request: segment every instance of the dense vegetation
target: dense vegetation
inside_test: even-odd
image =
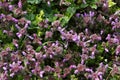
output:
[[[120,78],[120,11],[119,0],[114,0],[115,2],[111,0],[0,0],[0,80],[119,80]]]

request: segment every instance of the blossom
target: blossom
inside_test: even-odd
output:
[[[63,62],[70,60],[72,56],[71,54],[66,54],[64,60],[63,58]]]
[[[42,79],[43,78],[43,74],[46,73],[44,71],[40,71],[39,75]]]
[[[39,66],[40,64],[41,63],[37,62],[36,61],[34,69],[31,70],[31,72],[35,75],[41,75],[42,76],[40,72],[41,72],[41,67]]]
[[[94,12],[90,11],[89,12],[88,14],[86,13],[80,15],[82,16],[84,21],[86,24],[90,22],[92,22],[92,17],[94,16]]]
[[[64,68],[64,72],[63,77],[66,77],[69,73],[70,75],[71,69],[69,68]]]
[[[100,36],[96,34],[92,34],[90,37],[92,41],[98,40],[97,41],[101,40],[101,36]]]
[[[86,66],[82,64],[78,64],[77,67],[77,69],[73,72],[76,74],[80,72],[85,70]]]
[[[18,63],[14,62],[13,63],[8,66],[10,66],[10,70],[11,74],[10,73],[11,77],[15,75],[15,73],[23,69],[23,66],[21,65],[21,61],[17,61],[17,62]]]
[[[1,52],[0,53],[1,56],[5,56],[8,55],[8,51],[4,50]]]
[[[51,38],[53,34],[51,31],[46,31],[45,36],[46,40],[48,38]]]
[[[0,14],[0,19],[4,18],[6,16],[4,14]]]
[[[34,43],[38,43],[40,46],[42,44],[41,39],[36,35],[38,34],[33,34],[34,39],[33,42]]]
[[[26,58],[31,61],[35,61],[34,55],[30,54],[28,54],[27,53]]]
[[[23,28],[19,30],[20,31],[16,33],[17,37],[20,38],[25,34],[26,30],[26,28]]]
[[[109,65],[105,65],[102,63],[100,63],[100,65],[97,70],[98,72],[102,72],[102,74],[104,74],[108,66]]]
[[[48,20],[45,20],[40,22],[37,24],[41,27],[47,28],[48,26]]]
[[[68,68],[72,69],[76,69],[78,67],[75,65],[70,65],[70,67]]]
[[[41,60],[43,56],[41,52],[37,53],[36,51],[35,56],[35,57],[37,60]]]
[[[76,13],[76,17],[79,18],[80,17],[80,13]]]
[[[18,5],[19,8],[22,8],[22,2],[23,1],[19,0]]]
[[[18,24],[26,25],[24,24],[28,21],[24,18],[20,18],[18,21]]]
[[[0,80],[8,80],[8,74],[6,70],[5,72],[1,73],[0,76]]]
[[[114,63],[113,68],[111,72],[111,75],[114,76],[114,74],[120,74],[120,71],[117,65],[115,64]]]
[[[49,72],[53,71],[54,69],[53,68],[49,66],[45,66],[44,69],[44,71]]]
[[[13,44],[16,45],[14,46],[18,48],[19,44],[18,46],[18,40],[14,39],[13,40]]]
[[[15,8],[14,7],[13,5],[9,5],[8,7],[10,12],[11,11]]]
[[[13,32],[11,31],[3,30],[3,33],[5,33],[9,36],[13,36]]]
[[[117,17],[114,22],[113,20],[111,24],[112,26],[113,31],[115,29],[120,28],[120,23]]]
[[[56,27],[60,26],[60,21],[59,20],[55,20],[57,21],[52,22],[52,26],[55,27]]]
[[[115,51],[116,51],[116,54],[117,56],[120,52],[120,45],[118,45]]]
[[[88,59],[88,55],[87,54],[83,54],[79,56],[81,56],[81,64],[84,64],[84,61]]]
[[[61,72],[61,68],[59,67],[57,67],[54,69],[57,74],[58,77],[60,78],[61,77],[60,72]]]
[[[96,48],[97,45],[95,44],[94,46],[90,48],[91,53],[92,52],[90,57],[93,58],[95,58],[95,52],[97,51]]]
[[[92,73],[92,76],[91,76],[93,80],[100,80],[97,72]]]

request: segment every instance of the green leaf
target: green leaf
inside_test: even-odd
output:
[[[27,0],[28,3],[35,4],[39,4],[42,0]]]
[[[96,9],[97,9],[97,5],[95,4],[93,4],[92,6],[91,4],[91,8]]]
[[[67,23],[68,23],[68,22],[72,16],[73,16],[76,11],[78,7],[74,6],[76,5],[70,5],[72,6],[68,7],[66,13],[65,11],[65,16],[61,18],[60,19],[62,27],[63,26]]]
[[[36,52],[39,52],[42,47],[43,46],[39,46],[36,50]]]
[[[17,80],[23,80],[23,76],[22,75],[18,75],[18,76]]]
[[[108,0],[109,7],[111,7],[117,4],[111,0]]]
[[[32,14],[27,14],[26,17],[27,19],[32,21],[33,20],[35,19],[35,15],[31,13]]]
[[[109,80],[118,80],[114,77]]]
[[[4,49],[9,48],[11,49],[9,50],[13,50],[14,49],[14,45],[11,43],[6,43],[8,44],[4,44]]]
[[[89,6],[88,4],[83,4],[83,2],[80,6],[80,8],[85,8]]]
[[[2,41],[3,40],[0,40],[0,44]]]
[[[76,7],[68,7],[66,13],[67,16],[70,17],[75,13],[76,9]]]

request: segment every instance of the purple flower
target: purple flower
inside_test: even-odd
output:
[[[70,58],[73,56],[70,54],[66,54],[64,60],[63,58],[63,62],[70,60]]]
[[[80,13],[76,13],[76,17],[79,18],[80,17]]]
[[[108,66],[109,65],[104,65],[103,63],[100,63],[100,65],[97,70],[98,72],[102,72],[103,75],[106,71]]]
[[[100,80],[98,74],[98,72],[94,72],[93,74],[92,72],[91,78],[94,80]]]
[[[54,70],[53,68],[49,66],[45,66],[44,69],[45,72],[50,72]]]
[[[1,73],[0,76],[0,80],[8,80],[8,74],[6,70],[5,72]]]
[[[82,48],[82,53],[84,54],[85,52],[85,54],[89,52],[89,48],[85,47]]]
[[[37,60],[41,60],[42,58],[42,53],[40,51],[39,53],[35,53],[35,57]]]
[[[11,11],[12,11],[14,7],[13,5],[9,5],[8,7],[10,12]]]
[[[10,15],[6,15],[5,17],[7,21],[11,21],[13,17],[11,16],[13,15],[8,14]]]
[[[19,8],[22,8],[22,2],[23,1],[19,0],[18,5]]]
[[[90,48],[91,54],[90,58],[91,56],[91,58],[95,58],[95,52],[97,51],[96,48],[97,45],[94,45],[94,46]]]
[[[113,68],[111,72],[111,75],[114,76],[116,74],[120,74],[120,71],[117,65],[115,64],[114,63]]]
[[[80,72],[85,70],[86,66],[82,64],[78,64],[77,69],[73,72],[76,74]]]
[[[72,34],[72,40],[75,42],[79,41],[78,40],[78,36],[76,32],[73,36]]]
[[[87,24],[88,23],[92,23],[93,25],[93,19],[92,19],[94,16],[94,12],[90,11],[88,12],[90,13],[85,13],[80,15],[82,16],[85,23]]]
[[[40,72],[41,71],[41,67],[39,65],[41,64],[38,62],[35,63],[35,67],[36,68],[32,69],[32,73],[35,75],[38,75]]]
[[[109,33],[106,38],[106,40],[110,40],[111,36]]]
[[[26,58],[31,61],[35,61],[34,55],[30,54],[28,54],[27,53]]]
[[[34,43],[38,43],[40,46],[42,44],[41,39],[36,35],[38,34],[33,34],[34,39],[33,42]]]
[[[76,65],[70,65],[70,67],[68,68],[72,69],[76,69],[77,68]]]
[[[93,73],[93,70],[88,68],[85,68],[85,71],[92,73]]]
[[[42,79],[43,77],[43,73],[44,75],[45,71],[40,71],[39,75]]]
[[[57,67],[54,69],[56,73],[59,78],[61,77],[60,72],[61,74],[61,68],[59,67]]]
[[[88,59],[88,55],[86,54],[82,54],[81,57],[81,64],[84,64],[84,61]]]
[[[5,15],[4,14],[0,14],[0,19],[5,18]]]
[[[98,40],[97,41],[101,40],[101,36],[100,36],[96,34],[92,34],[90,37],[92,41]]]
[[[115,29],[120,28],[120,22],[117,17],[114,22],[113,20],[111,24],[112,26],[113,31]]]
[[[13,32],[11,31],[3,30],[3,33],[5,33],[9,36],[13,36]]]
[[[19,29],[21,30],[17,33],[16,34],[18,38],[20,38],[25,34],[26,30],[25,28],[21,28],[23,29]]]
[[[45,36],[46,40],[48,38],[51,38],[53,34],[51,31],[46,31]]]
[[[115,51],[116,51],[116,55],[120,54],[120,45],[118,45]]]
[[[50,1],[47,1],[48,6],[50,6],[51,2],[50,4]]]
[[[56,27],[60,26],[60,22],[61,21],[57,20],[53,22],[52,25],[54,27]]]
[[[15,26],[19,31],[21,29],[19,25],[17,24],[15,24]]]
[[[13,44],[16,45],[14,46],[18,48],[18,40],[14,39],[13,40]]]
[[[13,63],[8,66],[10,66],[10,70],[11,74],[10,73],[11,77],[15,75],[15,73],[23,69],[23,66],[21,65],[21,61],[17,61],[17,62],[18,63],[14,62]]]
[[[63,77],[66,77],[69,73],[70,75],[71,69],[69,68],[64,68],[64,72]]]
[[[25,18],[21,18],[20,20],[19,18],[18,24],[20,24],[24,25],[28,22],[27,21]]]
[[[16,23],[19,21],[15,18],[12,18],[12,21]]]
[[[93,17],[94,16],[94,12],[90,11],[89,13],[90,17]]]
[[[4,50],[1,52],[0,53],[0,54],[2,57],[8,55],[8,51]]]

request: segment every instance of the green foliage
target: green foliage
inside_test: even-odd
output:
[[[39,4],[42,0],[27,0],[28,3],[35,4]]]
[[[108,4],[110,8],[111,7],[117,4],[111,0],[108,0]]]
[[[78,80],[78,77],[77,79],[75,75],[71,75],[71,80]]]
[[[42,9],[39,13],[39,14],[36,15],[35,20],[34,22],[33,20],[33,24],[36,25],[43,20],[44,15],[44,11]]]

